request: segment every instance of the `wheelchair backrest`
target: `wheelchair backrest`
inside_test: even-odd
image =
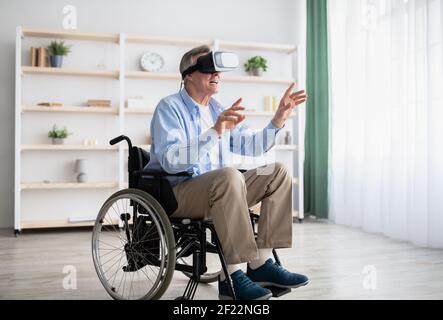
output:
[[[128,171],[131,172],[142,170],[149,162],[150,158],[150,153],[140,148],[134,146],[131,150],[128,161]]]
[[[169,182],[164,178],[155,178],[141,177],[134,172],[141,172],[149,162],[150,156],[149,152],[135,146],[131,148],[128,160],[129,188],[139,189],[145,191],[155,198],[162,206],[168,215],[172,214],[177,209],[177,203],[173,192]]]
[[[131,188],[137,184],[137,179],[138,179],[134,174],[135,171],[141,171],[148,164],[150,159],[150,155],[149,152],[135,146],[133,146],[130,151],[130,153],[128,159],[128,166],[129,184]]]

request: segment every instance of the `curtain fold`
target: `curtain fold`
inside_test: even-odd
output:
[[[341,224],[360,227],[368,231],[382,233],[393,238],[410,241],[418,245],[443,248],[443,142],[443,48],[443,5],[441,0],[328,0],[331,85],[331,120],[330,191],[330,219]]]
[[[328,218],[328,162],[329,128],[329,117],[328,72],[328,54],[327,21],[327,0],[307,0],[307,50],[306,89],[309,97],[306,106],[305,162],[304,167],[304,197],[305,213],[321,218]]]

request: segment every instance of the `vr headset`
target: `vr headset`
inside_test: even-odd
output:
[[[188,75],[196,71],[203,73],[210,73],[231,71],[237,68],[239,64],[239,60],[237,54],[231,52],[217,51],[212,51],[207,54],[198,58],[196,64],[195,64],[182,72],[182,80]]]

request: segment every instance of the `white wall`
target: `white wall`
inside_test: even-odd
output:
[[[159,35],[201,38],[217,38],[229,40],[286,43],[300,44],[305,42],[305,0],[226,0],[222,1],[208,0],[129,0],[125,1],[111,0],[72,0],[68,1],[52,0],[33,1],[29,0],[0,0],[0,141],[2,148],[0,148],[0,228],[13,227],[14,139],[14,104],[15,28],[20,25],[30,27],[62,29],[62,9],[66,4],[74,5],[78,12],[78,31],[123,32],[147,35]]]

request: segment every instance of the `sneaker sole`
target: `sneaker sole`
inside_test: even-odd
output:
[[[272,293],[270,293],[268,294],[263,296],[255,299],[250,299],[253,300],[268,300],[272,297]],[[219,293],[219,300],[233,300],[233,298],[231,296],[221,295]]]
[[[298,288],[304,286],[306,286],[309,282],[309,280],[303,283],[291,286],[285,285],[280,284],[271,282],[254,282],[263,287],[267,287],[272,286],[280,288],[293,289]]]

